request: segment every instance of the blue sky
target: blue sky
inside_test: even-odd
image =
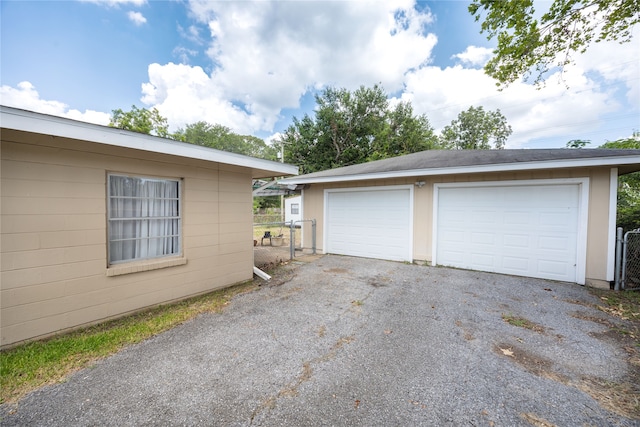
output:
[[[470,105],[501,110],[514,130],[507,148],[536,148],[563,147],[571,139],[592,140],[592,146],[631,135],[633,130],[640,130],[640,30],[634,28],[635,40],[622,46],[614,43],[594,45],[560,76],[552,75],[542,89],[520,81],[500,92],[482,70],[493,46],[480,31],[480,26],[467,11],[468,1],[297,1],[271,2],[114,0],[94,1],[0,1],[0,104],[105,124],[113,108],[157,107],[168,120],[172,130],[202,120],[227,126],[235,131],[271,140],[292,123],[292,117],[312,112],[314,93],[327,85],[351,89],[381,83],[393,101],[411,101],[416,113],[426,115],[437,132]],[[549,6],[549,2],[536,2],[540,10]]]

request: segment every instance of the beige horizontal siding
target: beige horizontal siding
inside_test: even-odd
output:
[[[218,164],[85,142],[3,130],[1,146],[1,213],[0,320],[3,346],[91,323],[162,303],[221,288],[252,278],[252,218],[251,171],[238,167],[222,167]],[[107,277],[106,178],[111,173],[182,179],[183,248],[184,260],[183,265]]]

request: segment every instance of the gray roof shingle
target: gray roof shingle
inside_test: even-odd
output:
[[[417,176],[424,172],[435,169],[445,172],[449,169],[462,169],[476,167],[483,167],[484,171],[490,171],[492,165],[496,165],[496,170],[501,170],[507,165],[517,165],[524,168],[529,164],[534,168],[540,168],[541,163],[545,163],[545,168],[562,167],[570,167],[574,162],[576,167],[585,165],[585,161],[592,160],[601,160],[602,164],[611,165],[622,164],[621,173],[626,173],[640,170],[640,150],[596,149],[506,149],[504,150],[429,150],[382,160],[342,167],[294,177],[284,180],[292,183],[300,181],[312,182],[316,179],[323,181],[329,178],[350,177],[358,175],[390,174],[404,172],[405,176],[413,170]]]

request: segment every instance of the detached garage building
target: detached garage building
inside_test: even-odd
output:
[[[607,288],[614,275],[617,180],[619,175],[640,170],[640,151],[634,150],[581,149],[546,149],[542,150],[432,150],[389,159],[288,178],[282,183],[303,185],[303,210],[305,218],[317,219],[317,246],[322,252],[401,261],[426,261],[438,265],[572,282]],[[310,246],[310,233],[304,233],[304,246]]]

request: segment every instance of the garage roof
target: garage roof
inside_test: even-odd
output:
[[[223,151],[145,134],[48,115],[0,105],[0,128],[73,139],[114,146],[208,161],[250,168],[253,178],[261,178],[279,176],[294,175],[298,173],[298,167],[291,165]]]
[[[418,176],[447,175],[451,174],[493,172],[601,166],[618,167],[620,175],[640,170],[640,150],[594,149],[505,149],[503,150],[429,150],[407,155],[313,173],[285,179],[279,182],[289,184],[300,184],[377,179]]]

